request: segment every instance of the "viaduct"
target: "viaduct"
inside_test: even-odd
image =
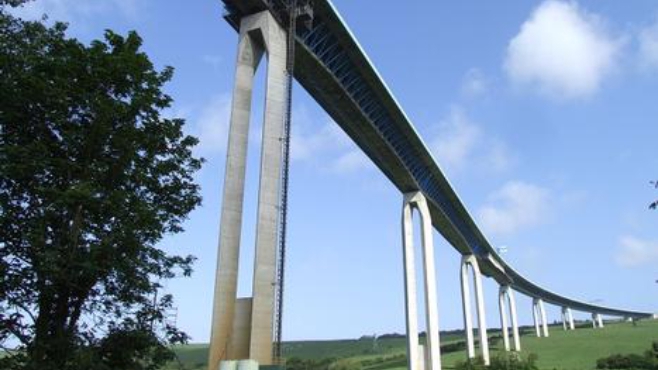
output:
[[[549,336],[544,304],[561,306],[564,330],[574,330],[572,310],[591,313],[594,327],[603,327],[602,315],[636,319],[651,317],[650,313],[601,306],[566,297],[539,286],[517,272],[499,256],[467,210],[403,110],[330,0],[223,0],[226,20],[238,33],[238,46],[223,197],[209,360],[209,370],[228,369],[250,369],[277,364],[280,356],[282,297],[284,284],[287,181],[289,147],[291,88],[294,77],[401,192],[402,198],[402,231],[408,365],[409,370],[441,370],[435,270],[432,232],[435,228],[462,256],[461,279],[462,299],[468,358],[476,357],[473,334],[473,318],[470,301],[472,275],[480,339],[480,351],[486,365],[490,361],[483,301],[482,275],[499,283],[499,310],[505,350],[521,351],[514,293],[520,293],[532,298],[536,336]],[[247,144],[254,75],[261,61],[267,71],[256,232],[256,252],[254,266],[253,297],[237,299],[237,276],[243,206]],[[428,335],[425,346],[419,345],[415,261],[413,242],[413,212],[419,216],[422,246],[422,272],[426,301],[424,311]]]

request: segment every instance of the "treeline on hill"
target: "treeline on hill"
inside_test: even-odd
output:
[[[388,333],[376,336],[376,340],[389,339],[397,339],[406,338],[406,334],[394,333]],[[440,331],[440,336],[460,335],[461,337],[465,333],[463,329],[456,329],[452,330],[444,330]],[[519,334],[522,336],[532,332],[535,327],[528,325],[524,326],[519,326]],[[426,337],[426,332],[424,331],[419,332],[419,337],[422,338]],[[577,325],[581,325],[584,327],[592,324],[585,322],[581,323],[577,323]],[[373,339],[375,336],[363,336],[359,339]],[[555,322],[550,326],[556,326],[561,325],[561,323]],[[500,330],[492,329],[494,330],[488,330],[488,332],[500,332]]]
[[[597,369],[625,369],[648,370],[658,370],[658,341],[654,341],[651,348],[643,354],[616,354],[597,360]]]

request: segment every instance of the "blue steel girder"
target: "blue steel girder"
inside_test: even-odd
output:
[[[296,63],[307,67],[295,69],[295,77],[395,185],[403,192],[421,190],[429,200],[434,225],[461,254],[474,253],[482,263],[483,272],[491,274],[499,283],[509,285],[518,291],[533,297],[540,297],[551,303],[559,304],[586,311],[637,317],[649,317],[650,313],[635,311],[620,310],[588,304],[561,296],[544,289],[517,273],[500,258],[477,226],[386,85],[342,19],[329,0],[314,0],[314,24],[311,29],[297,28],[298,52],[295,57]],[[237,30],[241,16],[268,9],[267,1],[262,0],[223,0],[230,12],[240,13],[225,17]],[[371,103],[373,98],[380,103]]]

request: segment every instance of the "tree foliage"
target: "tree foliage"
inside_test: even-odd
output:
[[[653,342],[651,349],[645,351],[642,355],[638,354],[616,354],[606,357],[597,360],[597,369],[621,369],[654,370],[658,369],[658,342]]]
[[[482,357],[457,362],[454,366],[455,370],[538,370],[537,364],[538,356],[533,353],[530,354],[525,358],[516,352],[503,352],[491,357],[490,361],[490,365],[486,366]]]
[[[4,347],[18,345],[18,350],[0,358],[0,368],[33,369],[154,369],[173,358],[167,344],[185,341],[187,336],[166,322],[166,310],[174,304],[170,295],[156,298],[160,280],[191,274],[192,256],[169,255],[155,246],[167,234],[181,232],[184,219],[200,203],[199,188],[191,178],[203,163],[190,152],[198,140],[183,133],[184,120],[164,118],[161,112],[172,104],[172,99],[162,91],[163,85],[173,77],[171,67],[158,72],[141,49],[142,39],[134,32],[124,37],[107,30],[104,39],[85,45],[65,35],[65,25],[59,24],[49,27],[37,22],[25,22],[0,11],[0,344]],[[20,5],[21,0],[1,0],[0,5]]]
[[[7,5],[8,6],[15,7],[20,6],[32,0],[0,0],[0,7],[3,6]]]

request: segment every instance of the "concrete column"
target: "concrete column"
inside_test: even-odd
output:
[[[567,315],[569,322],[569,329],[571,330],[575,330],[575,326],[572,312],[571,308],[567,308]]]
[[[229,138],[223,192],[217,266],[215,282],[213,311],[209,352],[209,369],[218,369],[220,359],[230,358],[229,339],[233,325],[236,300],[239,251],[241,234],[248,136],[251,107],[253,79],[257,65],[264,52],[245,34],[240,34],[230,121]]]
[[[597,323],[596,314],[594,313],[591,314],[592,327],[595,329],[597,328]]]
[[[548,337],[549,335],[547,320],[545,309],[544,305],[543,300],[539,299],[539,308],[541,316],[543,333],[544,337]]]
[[[411,205],[407,203],[405,198],[402,221],[403,225],[403,250],[404,272],[405,300],[405,316],[407,340],[407,348],[408,366],[409,370],[420,370],[419,363],[418,323],[417,310],[417,301],[415,267],[413,236],[413,229],[412,210]]]
[[[484,362],[487,367],[490,363],[486,319],[481,273],[478,264],[477,260],[474,256],[471,263],[473,269],[476,294],[476,301],[478,316],[478,325],[480,340],[481,352]]]
[[[440,346],[438,312],[438,305],[436,291],[436,275],[435,271],[431,216],[425,198],[421,192],[405,194],[403,209],[403,242],[405,258],[405,289],[408,345],[409,369],[413,370],[420,369],[418,339],[418,332],[415,284],[415,267],[413,259],[413,231],[412,208],[416,208],[419,212],[421,224],[421,238],[423,254],[423,263],[425,298],[426,305],[425,309],[427,329],[427,349],[424,356],[427,360],[423,368],[434,370],[441,370]],[[409,286],[412,281],[414,286]],[[411,257],[410,261],[407,256]]]
[[[475,358],[475,353],[471,310],[470,293],[470,285],[468,273],[468,264],[466,259],[462,258],[460,278],[461,283],[462,303],[464,323],[464,327],[467,345],[467,354],[468,358]]]
[[[566,307],[562,307],[561,312],[561,319],[564,332],[568,330],[567,324]]]
[[[601,314],[596,314],[596,318],[597,322],[599,328],[603,328],[604,327],[602,318]]]
[[[499,309],[500,317],[501,329],[505,351],[510,351],[509,335],[507,318],[507,314],[505,305],[505,301],[507,298],[507,292],[508,286],[500,286],[499,295]]]
[[[429,363],[429,370],[440,370],[441,366],[438,311],[438,306],[436,288],[435,258],[434,254],[431,215],[425,198],[422,193],[418,192],[412,198],[415,202],[420,215],[423,251],[424,269],[424,280],[426,308],[427,340],[428,351],[426,357]]]
[[[535,332],[537,337],[541,337],[542,336],[540,328],[540,320],[539,316],[540,316],[538,305],[538,299],[534,297],[532,307],[533,319],[535,328]]]
[[[279,197],[283,125],[285,109],[286,87],[285,63],[286,59],[286,33],[267,11],[245,17],[241,20],[233,97],[231,112],[228,149],[221,216],[218,259],[209,356],[209,369],[217,370],[220,360],[242,359],[245,354],[262,365],[271,364],[272,357],[273,318]],[[256,232],[256,246],[252,301],[249,326],[244,328],[245,332],[235,333],[233,328],[245,326],[235,324],[238,261],[240,245],[248,137],[254,73],[264,53],[268,54],[260,175]],[[244,348],[241,343],[249,343],[249,348]]]
[[[469,331],[470,321],[470,301],[468,289],[463,289],[468,286],[467,266],[470,265],[473,272],[476,298],[476,305],[478,316],[478,325],[480,340],[481,353],[485,365],[489,365],[490,360],[489,355],[489,350],[483,292],[481,275],[477,259],[473,254],[462,258],[462,267],[461,271],[462,281],[462,298],[464,309],[467,340],[472,342],[472,326]],[[469,348],[469,358],[474,357],[474,349],[471,353]],[[469,337],[469,332],[471,336]]]
[[[507,289],[507,294],[509,301],[510,311],[512,326],[512,331],[515,351],[520,352],[521,350],[520,338],[518,325],[517,312],[515,300],[514,291],[510,288]]]
[[[256,15],[252,29],[259,29],[262,33],[268,56],[266,79],[265,102],[261,158],[261,166],[257,215],[256,246],[253,285],[253,303],[250,354],[250,358],[258,361],[259,365],[268,365],[272,363],[273,356],[274,316],[279,211],[280,207],[280,194],[284,128],[286,107],[287,85],[286,60],[287,54],[287,33],[274,19],[268,11]]]

